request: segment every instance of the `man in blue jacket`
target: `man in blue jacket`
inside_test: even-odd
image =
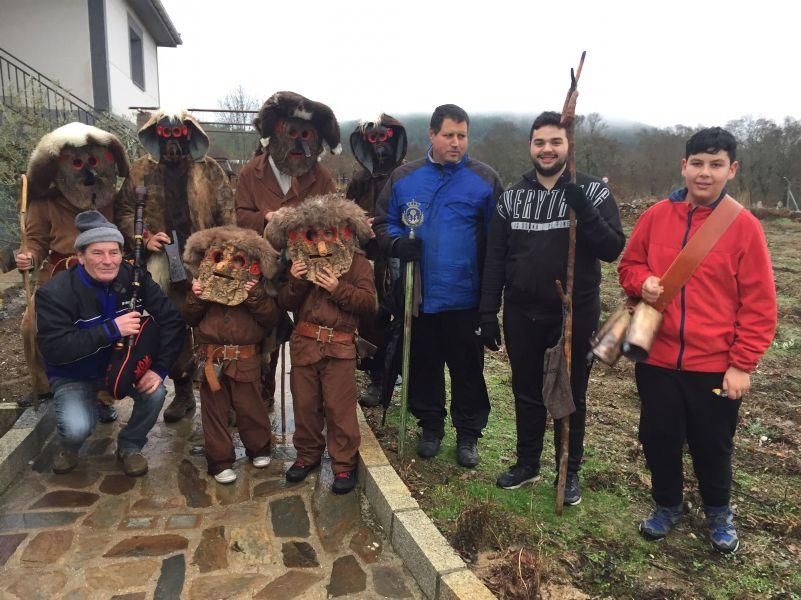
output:
[[[36,316],[37,342],[45,363],[45,368],[54,397],[58,434],[61,450],[54,459],[53,471],[59,474],[68,473],[77,466],[79,449],[94,428],[97,420],[96,405],[97,388],[103,384],[115,341],[139,333],[141,313],[146,310],[159,326],[159,348],[131,394],[134,404],[130,418],[118,435],[117,455],[126,474],[130,476],[144,475],[149,466],[141,451],[162,407],[166,393],[163,380],[182,346],[184,325],[176,308],[143,268],[139,285],[140,290],[135,310],[129,308],[133,290],[133,266],[122,262],[123,235],[98,210],[80,212],[74,220],[79,233],[74,242],[79,264],[57,275],[37,291]]]
[[[419,261],[422,284],[422,302],[412,324],[409,407],[423,431],[416,451],[422,458],[429,458],[437,454],[444,434],[445,404],[444,368],[447,363],[451,378],[451,420],[457,432],[457,462],[470,469],[478,464],[477,441],[487,423],[490,406],[483,374],[483,348],[477,335],[481,272],[488,228],[497,198],[503,191],[498,175],[491,167],[467,157],[469,117],[461,107],[449,104],[437,107],[430,120],[429,136],[431,144],[424,158],[397,167],[377,200],[374,228],[381,248],[390,256],[405,261]],[[422,211],[422,223],[415,231],[415,239],[409,239],[409,229],[403,222],[403,214],[411,206]]]

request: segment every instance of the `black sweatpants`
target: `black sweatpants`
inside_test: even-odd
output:
[[[451,418],[458,435],[478,438],[487,424],[490,406],[483,373],[483,347],[479,338],[475,333],[478,322],[477,310],[455,310],[428,314],[422,313],[412,322],[410,373],[408,408],[417,419],[420,427],[434,432],[441,438],[444,434],[444,420],[446,416],[444,366],[448,365],[451,381]]]
[[[544,356],[546,349],[557,343],[561,335],[562,321],[560,316],[537,318],[530,317],[526,312],[507,302],[504,306],[504,335],[512,371],[512,385],[515,403],[518,463],[538,468],[543,447],[543,439],[546,426],[547,413],[542,394]],[[597,326],[599,311],[595,305],[587,309],[574,311],[573,324],[573,341],[571,367],[571,389],[576,410],[570,417],[568,471],[575,474],[579,471],[583,455],[586,414],[586,394],[591,364],[588,358],[591,337]],[[561,439],[561,429],[558,422],[554,421],[556,464],[558,468]]]
[[[722,385],[723,373],[707,373],[671,370],[640,363],[635,366],[636,381],[641,401],[640,429],[639,436],[652,477],[652,497],[657,504],[664,506],[675,506],[683,501],[683,479],[682,456],[685,440],[688,445],[699,486],[700,494],[705,505],[716,507],[729,505],[732,474],[731,459],[740,401],[719,397],[711,392]]]

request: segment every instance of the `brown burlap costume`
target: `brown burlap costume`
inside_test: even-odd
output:
[[[234,461],[234,447],[228,428],[229,412],[235,410],[238,431],[249,457],[270,456],[271,428],[267,408],[261,399],[260,378],[260,343],[277,322],[279,313],[274,297],[270,296],[263,278],[247,293],[244,289],[244,282],[262,276],[272,278],[277,270],[277,254],[263,238],[250,230],[229,226],[209,229],[193,234],[187,242],[183,260],[202,286],[200,297],[190,290],[182,307],[182,315],[193,328],[198,360],[203,366],[204,377],[200,388],[202,421],[209,474],[213,475],[231,467]]]
[[[340,151],[339,127],[331,109],[324,104],[312,101],[292,92],[277,92],[264,103],[254,124],[261,137],[260,151],[242,168],[237,184],[235,199],[237,225],[251,229],[262,234],[267,223],[266,215],[286,206],[296,206],[309,197],[335,192],[336,188],[330,171],[317,161],[327,145],[334,152]],[[275,392],[275,374],[279,353],[278,347],[286,338],[264,344],[265,361],[270,367],[263,372],[263,396],[266,403],[272,405]],[[290,140],[296,140],[304,156],[298,156],[296,165],[287,152],[291,145]],[[290,138],[286,123],[295,123],[300,133],[294,138]],[[305,149],[301,144],[304,126],[311,140]],[[276,171],[290,184],[284,191]],[[288,319],[284,317],[280,330],[289,330]]]
[[[353,338],[359,316],[374,313],[377,305],[372,269],[359,245],[368,239],[370,232],[361,209],[353,203],[333,194],[309,199],[298,207],[281,209],[266,227],[267,238],[276,248],[285,249],[298,236],[317,237],[317,255],[326,256],[328,243],[320,239],[326,231],[335,232],[338,239],[346,239],[352,255],[351,267],[340,276],[333,293],[309,281],[292,277],[279,289],[278,302],[282,308],[295,312],[296,322],[290,341],[292,368],[290,380],[293,397],[296,428],[293,440],[299,462],[306,465],[318,463],[327,444],[334,474],[355,470],[360,437],[356,417],[356,389],[355,378],[356,350]],[[323,435],[324,425],[327,431],[327,439]]]

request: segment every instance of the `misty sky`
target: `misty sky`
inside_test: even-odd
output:
[[[177,49],[159,49],[161,105],[214,108],[225,94],[240,84],[261,103],[276,90],[292,90],[330,105],[341,121],[387,112],[391,114],[430,113],[437,104],[456,103],[471,113],[525,113],[561,109],[569,79],[569,69],[577,64],[582,49],[589,51],[580,83],[579,113],[599,112],[608,119],[623,119],[655,125],[716,125],[746,115],[783,120],[784,116],[801,117],[801,6],[796,2],[712,2],[680,0],[657,2],[509,2],[502,0],[447,2],[404,0],[398,2],[356,1],[259,2],[244,0],[161,0],[184,41]]]

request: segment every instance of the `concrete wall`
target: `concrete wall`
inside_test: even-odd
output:
[[[106,0],[106,24],[108,39],[108,60],[109,64],[111,109],[115,114],[130,115],[129,106],[158,106],[160,101],[159,90],[157,49],[155,41],[143,26],[125,0]],[[132,80],[128,28],[129,19],[138,25],[143,34],[144,72],[144,91]]]
[[[47,77],[56,81],[79,98],[92,105],[94,101],[90,59],[90,50],[87,0],[0,0],[0,46]]]

